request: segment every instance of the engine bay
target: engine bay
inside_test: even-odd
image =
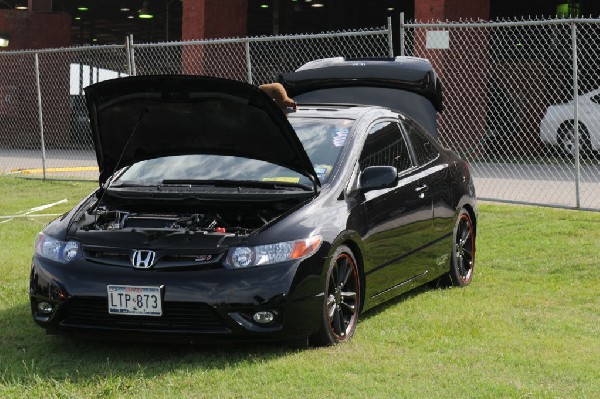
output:
[[[267,224],[273,215],[262,215],[258,212],[254,215],[231,214],[224,217],[217,213],[192,213],[188,214],[172,213],[164,213],[158,214],[154,213],[134,212],[119,210],[112,210],[101,208],[94,211],[92,215],[94,219],[93,223],[86,224],[81,228],[88,231],[93,230],[113,231],[118,230],[133,229],[144,230],[151,229],[181,230],[197,232],[218,233],[228,233],[238,235],[246,235],[254,230]]]
[[[85,232],[102,231],[107,232],[114,231],[161,232],[161,235],[173,232],[183,232],[221,234],[241,236],[249,235],[254,231],[264,227],[284,214],[299,205],[298,199],[290,200],[251,202],[212,202],[208,203],[194,202],[182,204],[168,201],[150,200],[114,200],[98,199],[86,208],[72,225],[73,230]]]

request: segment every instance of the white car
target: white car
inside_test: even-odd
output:
[[[559,104],[549,106],[543,119],[540,124],[540,135],[541,139],[544,143],[558,147],[559,151],[563,154],[575,156],[576,152],[574,128],[574,109],[575,103],[573,99],[571,101]],[[579,96],[578,108],[580,155],[586,157],[591,157],[594,150],[599,152],[600,148],[600,88]]]

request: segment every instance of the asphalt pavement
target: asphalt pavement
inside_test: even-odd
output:
[[[581,164],[579,176],[573,164],[533,164],[511,163],[471,163],[476,186],[477,194],[480,198],[503,201],[533,203],[565,207],[576,207],[578,195],[580,208],[600,210],[600,165]]]

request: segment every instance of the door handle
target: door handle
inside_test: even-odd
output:
[[[423,192],[427,191],[429,187],[428,186],[427,184],[423,184],[423,185],[416,187],[415,190],[417,192]]]
[[[425,197],[425,192],[428,191],[428,187],[429,188],[427,184],[423,184],[423,185],[416,187],[415,190],[418,194],[418,196],[420,199],[424,199]]]

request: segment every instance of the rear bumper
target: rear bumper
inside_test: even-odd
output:
[[[119,340],[193,342],[205,340],[262,340],[303,338],[317,332],[320,327],[323,302],[322,258],[254,268],[245,270],[230,270],[219,268],[208,270],[153,271],[100,265],[83,260],[67,265],[57,264],[35,257],[32,262],[30,290],[31,308],[34,321],[50,334],[71,334]],[[108,313],[107,284],[161,287],[163,316],[114,315]],[[251,318],[256,311],[272,311],[277,316],[272,323],[263,325],[257,323]],[[37,308],[41,301],[52,305],[52,311],[45,314]]]

